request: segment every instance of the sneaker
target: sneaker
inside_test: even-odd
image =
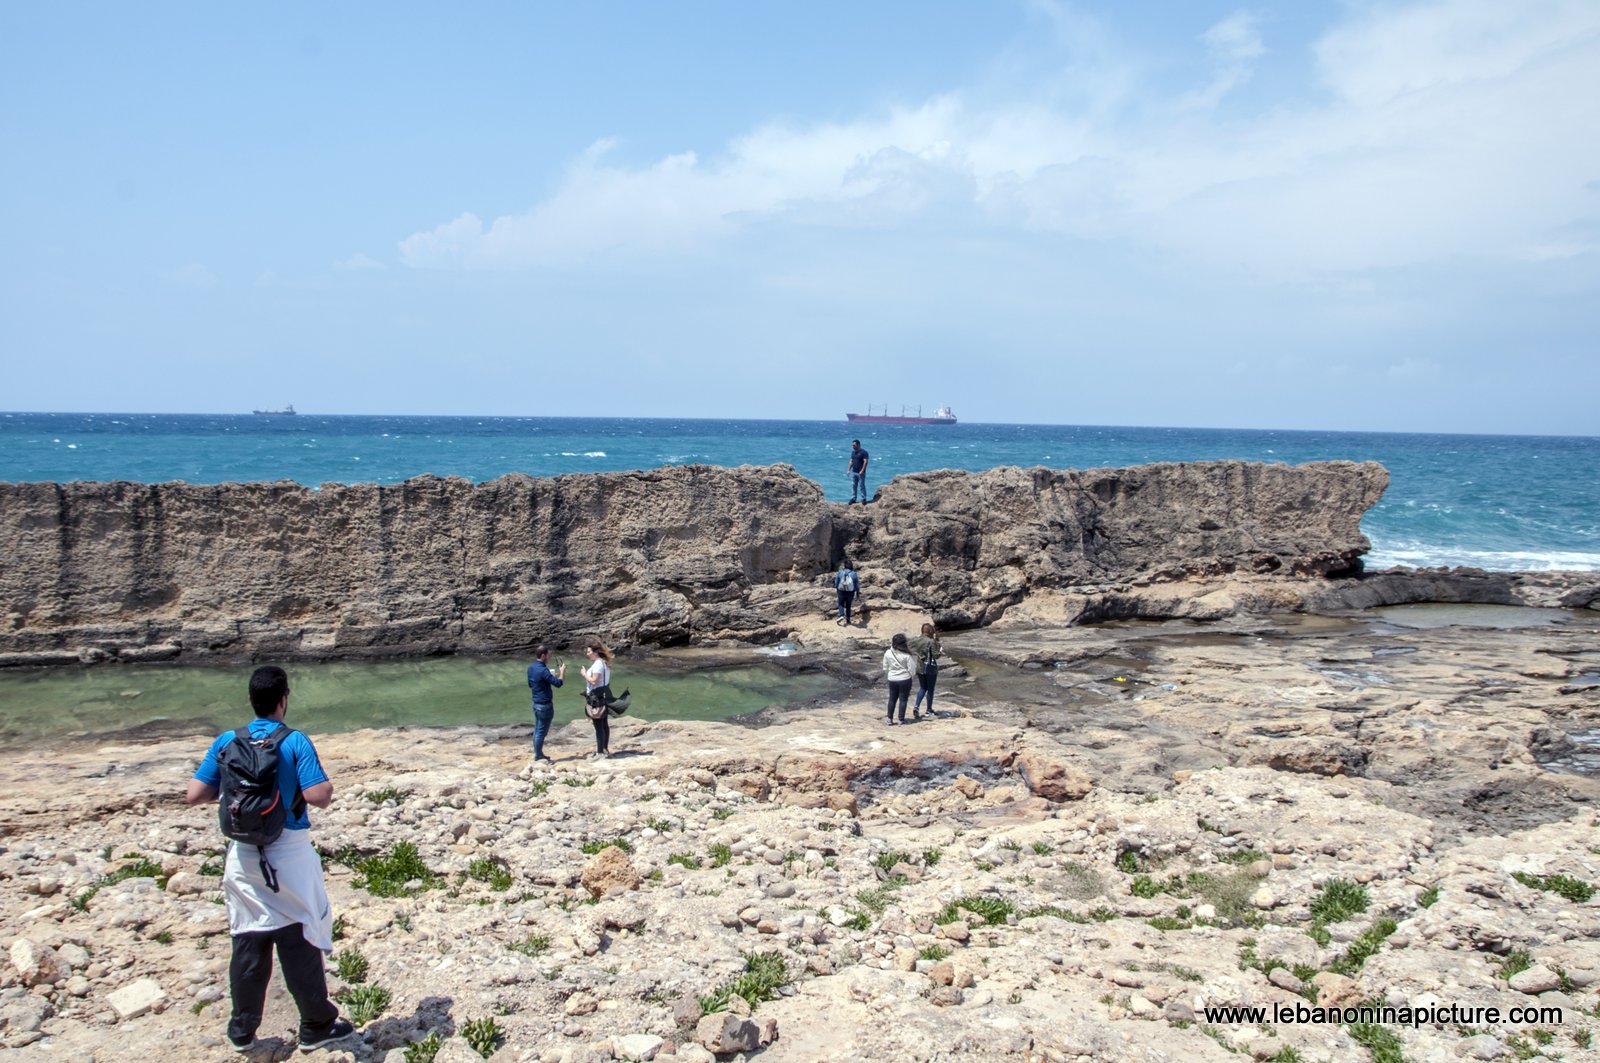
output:
[[[247,1053],[251,1052],[255,1045],[256,1040],[254,1034],[242,1040],[236,1039],[230,1036],[228,1039],[234,1051],[240,1053]]]
[[[341,1018],[336,1020],[326,1032],[320,1035],[309,1035],[301,1031],[299,1047],[301,1052],[309,1052],[337,1041],[343,1040],[355,1034],[355,1028],[350,1022]]]

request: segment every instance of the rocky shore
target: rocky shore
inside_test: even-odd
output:
[[[767,710],[753,725],[651,721],[645,706],[616,724],[612,760],[590,761],[584,724],[557,732],[555,768],[530,768],[525,727],[318,735],[338,796],[314,822],[342,935],[331,963],[346,1011],[360,1010],[368,1038],[322,1054],[342,1060],[565,1060],[1104,1060],[1595,1059],[1600,993],[1600,615],[1565,610],[1532,627],[1413,627],[1360,615],[1067,627],[1057,618],[1075,604],[1034,595],[988,627],[951,636],[937,718],[886,729],[874,669],[887,633],[911,628],[923,613],[878,608],[865,628],[844,630],[813,612],[788,628],[805,649],[859,674],[861,694],[822,708]],[[213,817],[177,798],[207,739],[13,753],[1,767],[0,1040],[17,1060],[225,1059],[227,945]],[[1294,1009],[1368,1004],[1499,1009],[1499,1020],[1297,1022]],[[293,1007],[276,982],[258,1059],[293,1053]],[[1269,593],[1247,582],[1183,596],[1190,602]],[[1268,1008],[1262,1020],[1205,1011],[1234,1003]],[[1507,1017],[1528,1005],[1551,1010],[1524,1023]],[[290,721],[317,734],[313,705]]]

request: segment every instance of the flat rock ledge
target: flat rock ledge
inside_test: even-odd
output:
[[[348,1011],[365,1000],[367,1040],[337,1046],[326,1059],[402,1062],[410,1043],[436,1037],[439,1060],[520,1060],[1090,1060],[1361,1059],[1386,1036],[1411,1060],[1514,1058],[1540,1048],[1569,1060],[1592,1059],[1600,959],[1600,833],[1594,780],[1572,777],[1565,802],[1536,827],[1470,835],[1405,808],[1401,789],[1383,780],[1245,765],[1174,771],[1157,786],[1129,790],[1079,739],[954,706],[915,726],[882,728],[875,699],[779,716],[769,726],[619,721],[610,760],[585,759],[586,724],[557,729],[554,767],[529,765],[525,734],[498,729],[347,733],[316,739],[338,790],[333,808],[313,816],[339,926],[330,979]],[[223,1040],[229,945],[220,894],[218,839],[209,810],[184,808],[177,796],[205,741],[17,753],[1,768],[0,1043],[15,1060],[236,1059]],[[1331,1006],[1373,1001],[1560,1009],[1561,1021],[1407,1027],[1208,1020],[1212,1005]],[[294,1049],[295,1009],[275,980],[256,1058],[287,1059]],[[390,855],[410,844],[422,863],[395,880],[357,857]]]

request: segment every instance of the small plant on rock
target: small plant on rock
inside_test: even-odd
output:
[[[351,1022],[358,1026],[363,1026],[378,1018],[388,1007],[391,1001],[391,995],[388,990],[374,984],[367,984],[348,989],[339,995]]]
[[[350,948],[337,953],[334,957],[338,976],[344,981],[351,984],[359,984],[365,982],[368,974],[369,962],[357,948]]]
[[[467,873],[471,879],[488,883],[491,889],[497,892],[505,892],[512,884],[512,876],[502,860],[492,857],[478,857],[470,862]]]
[[[368,801],[375,804],[382,804],[388,801],[401,801],[410,795],[411,791],[389,786],[379,789],[368,791],[365,796]]]
[[[634,846],[626,838],[619,837],[611,839],[601,839],[584,842],[581,847],[583,853],[587,855],[596,855],[605,848],[613,846],[630,855],[634,852]]]
[[[396,844],[387,856],[359,857],[350,864],[357,873],[355,886],[366,889],[375,896],[386,897],[412,896],[423,891],[441,886],[444,879],[429,869],[422,860],[414,843],[402,842]]]
[[[534,933],[529,935],[522,941],[508,945],[508,949],[533,957],[541,955],[548,951],[551,945],[551,940],[549,935]]]
[[[1003,898],[988,896],[963,896],[949,903],[935,918],[935,923],[942,925],[954,922],[961,918],[961,912],[965,911],[975,916],[985,925],[1002,925],[1016,912],[1015,905],[1010,901]]]
[[[1315,921],[1325,924],[1341,922],[1355,915],[1366,911],[1369,904],[1368,892],[1365,887],[1341,878],[1333,878],[1324,883],[1311,903],[1310,910]]]
[[[1421,908],[1430,908],[1438,900],[1440,893],[1439,885],[1435,884],[1428,887],[1419,894],[1418,901]]]
[[[717,843],[710,846],[708,853],[711,859],[713,868],[720,868],[730,863],[732,859],[732,852],[731,847],[724,843]]]
[[[746,968],[744,973],[705,996],[698,998],[703,1012],[708,1014],[726,1009],[731,996],[737,995],[753,1006],[777,997],[782,987],[790,982],[793,977],[782,954],[777,952],[745,954]]]
[[[693,870],[702,867],[702,858],[688,852],[670,854],[666,863],[675,864]]]
[[[427,1037],[408,1046],[404,1049],[403,1056],[404,1063],[432,1063],[444,1044],[437,1032],[431,1033]]]
[[[1533,875],[1523,872],[1513,872],[1513,878],[1520,883],[1531,888],[1543,891],[1553,892],[1575,903],[1585,903],[1594,896],[1595,888],[1585,881],[1564,874],[1546,875]]]
[[[462,1024],[460,1032],[467,1044],[483,1058],[488,1059],[504,1040],[505,1032],[493,1018],[485,1017],[468,1021]]]

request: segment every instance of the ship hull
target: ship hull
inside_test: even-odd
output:
[[[867,415],[847,413],[848,423],[885,424],[946,425],[952,425],[957,423],[956,418],[917,417],[901,416]]]

